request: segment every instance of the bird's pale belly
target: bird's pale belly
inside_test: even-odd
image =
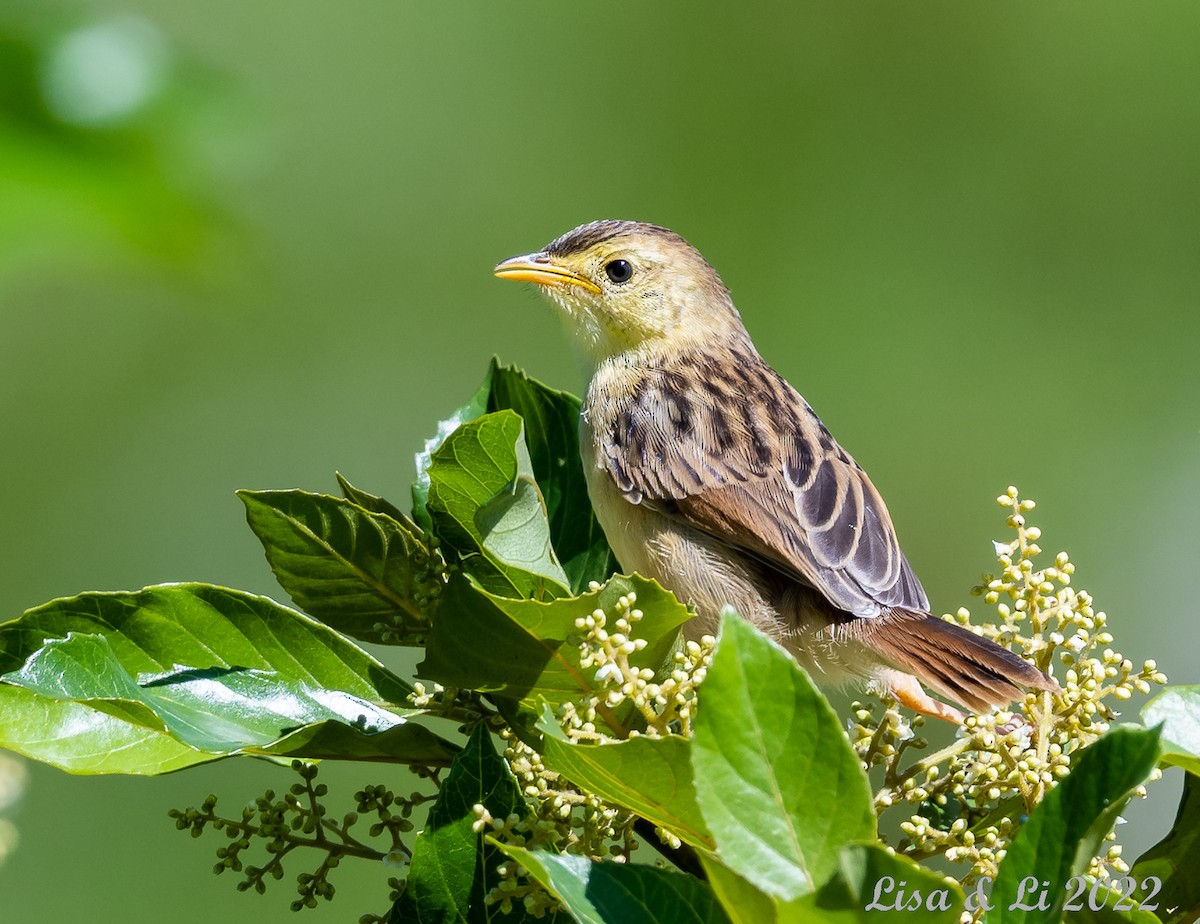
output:
[[[653,578],[697,609],[697,617],[687,626],[687,634],[692,637],[715,633],[722,608],[730,604],[745,617],[776,638],[781,636],[779,617],[759,591],[745,561],[703,534],[640,505],[630,504],[621,494],[606,473],[593,469],[588,473],[589,491],[598,519],[623,570]]]
[[[837,684],[871,677],[880,664],[856,642],[839,636],[830,625],[835,621],[827,607],[818,606],[811,591],[793,582],[782,580],[776,573],[709,536],[643,506],[629,503],[608,475],[585,461],[589,493],[598,519],[623,570],[652,578],[695,607],[698,615],[684,627],[687,638],[716,635],[721,612],[727,605],[788,649],[815,679]]]

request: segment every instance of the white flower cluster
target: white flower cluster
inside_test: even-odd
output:
[[[634,633],[643,615],[632,592],[619,598],[611,614],[600,608],[577,620],[579,666],[593,681],[590,689],[558,706],[556,716],[564,732],[573,740],[592,744],[613,742],[641,735],[656,737],[672,734],[690,736],[698,686],[706,674],[716,642],[710,638],[688,643],[676,654],[671,673],[658,680],[654,670],[632,664],[629,657],[645,649],[648,642]],[[476,806],[475,830],[484,831],[502,841],[531,849],[550,846],[557,851],[626,862],[638,845],[632,829],[637,816],[577,787],[545,767],[541,755],[508,728],[499,732],[506,743],[505,757],[532,811],[527,818],[494,819],[482,805]],[[537,918],[557,908],[556,902],[535,883],[518,864],[509,862],[499,867],[501,878],[487,898],[506,912],[518,904]]]
[[[418,681],[413,683],[413,692],[408,695],[408,700],[411,705],[417,708],[427,708],[438,704],[446,689],[441,684],[433,683],[432,690],[427,689],[423,683]]]
[[[581,669],[596,668],[593,677],[598,689],[578,702],[566,702],[559,708],[559,717],[567,734],[578,740],[607,741],[643,735],[654,737],[675,734],[690,737],[698,686],[705,678],[715,644],[713,637],[706,636],[699,641],[687,641],[675,655],[671,672],[656,682],[655,671],[647,667],[640,668],[630,663],[630,656],[646,647],[646,640],[634,637],[635,626],[643,619],[643,612],[636,608],[636,594],[632,592],[619,598],[610,629],[608,615],[601,608],[575,621],[580,632]]]
[[[882,710],[857,702],[849,734],[866,768],[882,767],[883,785],[876,796],[877,813],[902,804],[920,808],[900,825],[904,838],[897,850],[916,859],[941,855],[951,862],[971,865],[963,880],[969,884],[984,876],[993,877],[1021,821],[1070,770],[1075,755],[1106,732],[1116,715],[1110,700],[1122,701],[1167,681],[1152,659],[1138,667],[1113,649],[1106,614],[1095,609],[1091,595],[1070,585],[1075,568],[1064,551],[1047,567],[1038,567],[1040,529],[1026,523],[1026,514],[1036,506],[1011,487],[997,501],[1009,511],[1006,523],[1016,533],[1012,541],[995,543],[1001,574],[988,576],[972,591],[996,608],[997,622],[973,626],[966,608],[947,618],[1012,650],[1059,680],[1060,692],[1029,692],[1015,710],[968,717],[957,741],[937,752],[906,764],[905,754],[927,747],[907,725],[894,703],[883,702]],[[1089,874],[1102,879],[1129,871],[1115,842],[1091,862]]]

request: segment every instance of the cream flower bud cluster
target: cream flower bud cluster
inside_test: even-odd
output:
[[[486,894],[485,902],[498,905],[504,914],[510,914],[518,905],[535,918],[541,918],[560,909],[556,900],[528,875],[528,871],[517,863],[510,861],[497,866],[498,883]],[[477,833],[487,833],[504,842],[517,846],[534,848],[553,839],[539,836],[542,832],[540,821],[528,826],[517,814],[511,814],[503,819],[495,819],[481,803],[473,806],[476,818],[471,828]]]
[[[715,640],[709,637],[682,645],[667,676],[656,679],[656,671],[635,665],[630,659],[648,646],[635,632],[643,617],[634,592],[620,597],[609,613],[599,608],[575,621],[580,668],[590,681],[590,689],[557,706],[555,717],[570,739],[589,744],[613,742],[640,735],[690,734],[697,692],[711,661]],[[577,787],[547,768],[540,754],[506,728],[499,732],[506,745],[504,756],[531,811],[527,817],[493,818],[482,805],[475,806],[475,830],[525,848],[549,847],[557,851],[626,862],[638,845],[632,830],[635,815]],[[500,879],[487,898],[506,912],[518,906],[537,918],[557,909],[557,903],[516,863],[506,863],[499,867]],[[666,832],[659,832],[666,843],[679,842]],[[422,687],[416,697],[426,695]]]
[[[636,606],[636,594],[631,592],[617,601],[611,630],[608,615],[599,609],[575,622],[580,633],[581,668],[591,670],[597,689],[596,694],[559,712],[566,732],[575,739],[610,740],[641,735],[657,737],[669,734],[679,734],[690,737],[698,686],[705,677],[715,644],[713,637],[706,636],[699,641],[689,641],[675,654],[671,672],[657,681],[654,669],[632,665],[630,657],[646,648],[646,639],[634,637],[635,627],[645,616]],[[626,711],[631,707],[642,720],[620,729],[596,727],[597,710]]]
[[[530,809],[524,817],[513,813],[502,819],[494,818],[483,805],[475,805],[474,831],[487,833],[502,842],[530,849],[548,848],[560,852],[580,854],[598,859],[604,856],[623,863],[637,846],[632,833],[633,815],[625,810],[608,804],[593,794],[582,791],[546,767],[539,753],[519,739],[511,729],[505,728],[499,733],[506,744],[504,756]],[[505,914],[518,905],[533,916],[539,918],[558,909],[558,903],[515,862],[498,866],[499,879],[486,898],[488,904],[497,903]]]
[[[856,702],[848,733],[865,767],[884,777],[875,801],[879,814],[898,805],[919,806],[920,811],[900,824],[904,838],[897,850],[918,858],[941,855],[951,862],[970,865],[963,881],[969,884],[984,876],[992,877],[1020,823],[1053,787],[1070,773],[1073,758],[1107,731],[1117,714],[1112,706],[1167,682],[1153,659],[1138,666],[1115,650],[1106,614],[1097,609],[1090,594],[1071,586],[1075,568],[1066,552],[1058,552],[1050,566],[1040,564],[1042,531],[1026,521],[1035,504],[1011,488],[996,500],[1007,510],[1006,524],[1016,534],[1010,541],[994,542],[1000,573],[986,576],[973,593],[995,608],[997,621],[972,626],[970,612],[963,607],[947,619],[1007,647],[1057,678],[1061,693],[1029,692],[1015,711],[968,717],[955,743],[934,754],[911,760],[927,744],[913,735],[894,702],[871,705]],[[1105,879],[1129,870],[1114,842],[1091,863],[1090,874]]]
[[[426,688],[424,684],[418,681],[413,683],[413,692],[408,695],[408,702],[416,708],[425,708],[435,705],[446,690],[441,684],[433,683],[431,690]]]

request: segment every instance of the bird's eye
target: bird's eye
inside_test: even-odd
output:
[[[621,259],[617,259],[606,264],[604,268],[606,274],[610,280],[614,283],[620,284],[629,281],[633,273],[633,268],[629,262]]]

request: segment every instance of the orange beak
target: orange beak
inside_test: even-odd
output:
[[[530,282],[545,286],[577,286],[599,295],[601,289],[589,280],[566,268],[555,263],[547,254],[540,252],[511,258],[497,265],[494,270],[494,275],[499,278]]]

